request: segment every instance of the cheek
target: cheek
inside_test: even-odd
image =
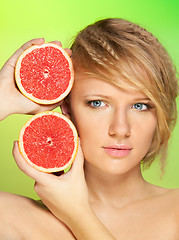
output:
[[[145,148],[149,148],[152,142],[155,131],[157,126],[157,122],[155,118],[150,118],[152,119],[148,119],[148,121],[145,121],[143,125],[138,126],[138,130],[136,135],[138,140],[136,142]]]
[[[97,131],[99,130],[99,126],[101,126],[99,117],[98,119],[96,115],[92,114],[88,111],[85,109],[84,111],[84,107],[79,107],[74,109],[71,112],[71,119],[75,126],[76,126],[78,133],[81,139],[82,138],[89,138],[89,136],[93,137],[94,139],[97,134],[98,134]]]
[[[82,148],[85,158],[86,159],[91,158],[89,157],[94,156],[94,150],[96,154],[96,150],[97,146],[100,146],[102,137],[101,136],[101,126],[99,129],[99,125],[95,125],[98,123],[96,123],[91,116],[90,120],[88,114],[86,114],[82,116],[82,114],[76,114],[74,115],[73,116],[73,121],[77,129],[79,136]]]
[[[80,138],[81,144],[84,142],[85,142],[85,140],[89,138],[91,134],[92,129],[93,130],[90,126],[89,122],[88,121],[87,115],[83,115],[82,112],[77,112],[76,110],[76,112],[72,114],[71,119],[75,126],[77,130],[78,134]]]
[[[77,130],[79,135],[80,141],[80,142],[84,156],[85,160],[89,159],[94,158],[94,150],[97,143],[97,138],[95,134],[95,132],[91,126],[84,121],[78,121],[76,125]]]
[[[86,118],[86,121],[85,118],[83,119],[82,119],[78,121],[77,120],[75,125],[77,129],[80,139],[81,143],[86,143],[86,142],[90,145],[94,144],[92,143],[95,142],[99,137],[98,138],[99,134],[99,128],[96,126],[95,128],[94,125],[92,122],[88,122]]]

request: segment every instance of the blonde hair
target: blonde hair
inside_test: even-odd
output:
[[[167,147],[170,134],[176,122],[177,113],[176,110],[176,99],[178,92],[178,86],[175,69],[171,60],[166,50],[152,34],[145,29],[133,23],[123,19],[113,18],[109,19],[105,19],[88,26],[78,34],[72,45],[72,58],[74,66],[76,72],[81,71],[85,72],[87,74],[125,88],[136,88],[144,92],[152,101],[155,105],[158,122],[151,146],[148,152],[142,162],[144,168],[149,167],[154,160],[157,154],[160,156],[162,170],[164,168],[167,151]]]

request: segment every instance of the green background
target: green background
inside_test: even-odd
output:
[[[88,1],[82,0],[65,0],[67,1],[55,0],[45,1],[40,0],[22,1],[18,0],[14,1],[0,0],[0,69],[6,60],[25,42],[33,38],[44,37],[46,41],[61,40],[63,47],[68,47],[76,33],[88,24],[100,19],[110,17],[116,17],[123,18],[130,20],[139,24],[146,28],[159,38],[159,39],[167,49],[171,55],[177,68],[179,69],[179,19],[178,15],[179,9],[179,4],[178,0],[152,0],[148,1],[140,0],[102,0],[104,1],[92,0]],[[30,116],[14,115],[9,117],[0,123],[0,190],[21,194],[31,197],[37,197],[33,189],[33,180],[23,174],[17,167],[12,156],[12,149],[13,141],[17,139],[20,130],[22,126]],[[144,177],[149,181],[153,183],[164,187],[171,188],[179,187],[179,124],[176,125],[170,144],[166,171],[164,177],[160,180],[160,173],[158,163],[152,165],[151,169],[144,172]]]

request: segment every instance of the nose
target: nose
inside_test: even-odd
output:
[[[127,110],[123,109],[119,109],[121,110],[115,110],[115,111],[111,116],[111,118],[109,128],[109,135],[111,136],[124,137],[129,137],[131,134],[131,126],[130,121]]]

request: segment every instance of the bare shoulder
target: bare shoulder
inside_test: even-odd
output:
[[[171,235],[173,240],[178,239],[179,235],[179,189],[168,189],[156,186],[151,184],[152,185],[148,185],[148,186],[150,190],[150,196],[148,200],[147,201],[147,205],[150,210],[151,214],[154,213],[155,215],[155,219],[153,219],[153,224],[155,221],[155,226],[157,226],[158,230],[161,225],[164,230],[165,228],[165,236],[167,236],[169,240],[170,238],[171,240]]]
[[[167,204],[169,212],[171,212],[171,214],[173,221],[173,225],[175,228],[176,235],[175,235],[177,240],[179,236],[179,189],[173,189],[169,191],[168,191],[167,195],[168,205]]]
[[[174,230],[175,228],[176,236],[178,236],[179,234],[179,189],[162,189],[163,192],[160,194],[158,199],[159,199],[161,210],[163,207],[163,211],[165,211],[168,215],[168,219],[171,219],[171,221],[173,224]],[[178,240],[178,237],[177,238]]]
[[[169,206],[176,208],[176,209],[179,208],[179,191],[178,187],[177,189],[167,189],[163,188],[163,192],[161,192],[160,197],[164,199],[164,201],[166,200]]]
[[[15,226],[15,224],[13,223],[17,208],[16,207],[16,199],[15,195],[4,192],[0,192],[0,216],[1,214],[0,223],[0,239],[8,240],[12,239],[16,240],[20,239],[19,236],[18,231],[16,231]],[[18,224],[18,217],[17,217],[15,222]],[[21,199],[20,197],[19,201]],[[18,204],[18,201],[17,202]]]
[[[178,214],[178,221],[179,219],[179,188],[175,189],[172,189],[167,192],[167,195],[166,193],[168,200],[169,198],[169,203],[171,203],[171,209],[172,207],[175,212],[177,216]]]
[[[172,210],[172,207],[175,211],[176,213],[177,209],[179,212],[179,188],[175,189],[168,189],[156,186],[153,186],[154,194],[155,197],[165,204],[166,208],[167,206],[171,209],[169,210]]]
[[[54,217],[48,209],[44,205],[41,201],[36,201],[26,197],[8,193],[4,192],[0,192],[0,216],[1,214],[0,223],[0,239],[8,240],[11,239],[15,240],[19,240],[23,239],[28,240],[32,239],[36,240],[64,239],[70,240],[75,239],[70,231],[64,224]]]

